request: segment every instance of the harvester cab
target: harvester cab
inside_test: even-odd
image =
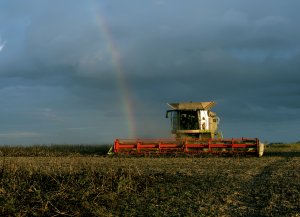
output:
[[[218,138],[222,138],[222,133],[218,129],[219,121],[220,121],[219,117],[215,113],[210,110],[215,104],[215,102],[186,102],[184,103],[168,103],[168,106],[172,108],[172,110],[167,110],[166,114],[166,118],[171,117],[171,134],[175,135],[176,139],[188,138],[209,139]]]

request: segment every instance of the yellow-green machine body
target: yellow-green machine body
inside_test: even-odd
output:
[[[212,112],[211,109],[215,104],[215,102],[183,102],[181,103],[168,103],[168,106],[173,109],[167,111],[166,116],[171,118],[171,128],[172,128],[171,132],[175,137],[179,139],[184,138],[196,138],[203,139],[222,138],[222,133],[218,129],[218,127],[220,120],[216,113]]]

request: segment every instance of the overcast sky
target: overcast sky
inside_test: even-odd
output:
[[[0,144],[37,144],[70,143],[75,144],[112,143],[115,138],[142,137],[169,137],[169,128],[170,120],[165,118],[166,103],[186,101],[217,101],[214,110],[221,119],[220,127],[225,137],[257,137],[264,141],[300,141],[300,121],[300,0],[269,0],[263,1],[234,0],[220,1],[191,0],[187,1],[173,0],[76,0],[0,0]]]

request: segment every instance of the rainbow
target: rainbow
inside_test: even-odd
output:
[[[136,138],[136,124],[135,119],[133,113],[134,110],[132,97],[131,96],[131,92],[126,80],[125,76],[125,72],[123,68],[122,59],[119,51],[114,41],[111,33],[106,21],[104,17],[99,12],[95,14],[97,22],[99,26],[102,34],[107,44],[107,49],[111,56],[111,62],[115,70],[114,71],[116,77],[117,85],[119,88],[121,99],[121,104],[123,108],[126,119],[128,131],[128,136],[131,138]]]

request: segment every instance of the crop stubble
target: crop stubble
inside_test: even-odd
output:
[[[300,210],[300,157],[298,152],[276,154],[275,152],[262,158],[246,157],[156,158],[118,158],[96,157],[0,157],[0,214],[16,216],[40,215],[49,216],[57,215],[78,216],[208,216],[299,216]]]

